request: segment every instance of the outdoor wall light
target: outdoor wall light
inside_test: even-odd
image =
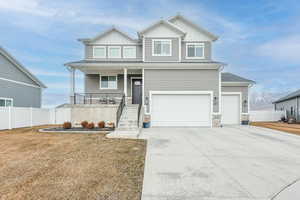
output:
[[[214,106],[215,105],[217,105],[218,101],[218,97],[215,96],[213,99]]]
[[[248,102],[249,101],[245,100],[243,102],[244,107],[247,107]]]

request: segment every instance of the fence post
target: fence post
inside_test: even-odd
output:
[[[11,110],[11,106],[9,106],[8,109],[8,115],[9,121],[8,128],[11,129],[12,129],[12,119]]]

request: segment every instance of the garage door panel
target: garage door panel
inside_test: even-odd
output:
[[[154,94],[152,97],[151,113],[152,121],[152,126],[210,126],[211,122],[211,100],[210,95],[188,94]]]
[[[240,96],[238,95],[222,95],[222,121],[221,119],[222,124],[229,124],[227,125],[234,124],[240,124]]]

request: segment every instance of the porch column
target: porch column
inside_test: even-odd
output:
[[[70,68],[70,91],[71,102],[74,103],[76,102],[74,102],[75,90],[75,70],[74,68]]]
[[[124,94],[126,98],[127,96],[127,68],[124,68]]]

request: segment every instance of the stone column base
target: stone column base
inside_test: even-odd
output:
[[[221,125],[221,114],[213,114],[212,117],[212,126],[215,127],[220,127]]]

